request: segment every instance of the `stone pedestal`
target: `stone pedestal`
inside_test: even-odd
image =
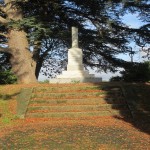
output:
[[[55,79],[50,79],[50,83],[65,83],[82,82],[94,82],[92,83],[101,82],[102,80],[102,78],[96,78],[95,79],[94,74],[89,74],[89,72],[85,70],[84,71],[83,58],[83,54],[81,49],[79,48],[78,47],[78,32],[77,28],[73,27],[72,30],[72,48],[68,50],[68,61],[67,70],[62,72],[62,74],[57,76],[57,78]]]

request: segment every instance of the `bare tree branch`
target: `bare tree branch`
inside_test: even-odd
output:
[[[0,36],[3,36],[7,38],[8,36],[8,35],[4,33],[0,33]]]
[[[1,16],[0,17],[0,23],[5,24],[9,23],[7,22],[9,21]]]
[[[9,53],[11,53],[11,49],[9,48],[0,47],[0,52]]]

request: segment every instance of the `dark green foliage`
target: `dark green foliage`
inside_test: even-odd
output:
[[[11,55],[6,53],[4,54],[5,53],[0,53],[0,84],[12,84],[16,82],[17,82],[17,78],[15,76],[11,71],[11,66],[9,62],[10,56]]]
[[[122,76],[120,77],[116,76],[118,77],[113,77],[109,80],[112,81],[119,81],[134,82],[146,82],[150,81],[150,63],[148,60],[147,62],[141,63],[135,63],[132,65],[131,65],[125,69],[126,70],[120,72]]]
[[[0,71],[3,70],[7,70],[11,68],[10,62],[9,62],[11,55],[7,53],[1,53],[0,51]]]
[[[23,18],[17,21],[13,20],[10,21],[6,28],[3,27],[2,29],[5,33],[12,28],[19,29],[23,30],[27,32],[30,45],[34,47],[33,51],[31,51],[33,58],[37,64],[35,73],[37,78],[42,67],[44,68],[43,74],[49,76],[53,77],[55,73],[59,73],[66,65],[66,53],[65,49],[71,48],[71,26],[75,26],[79,28],[79,45],[83,50],[84,58],[84,62],[85,66],[89,66],[92,68],[96,67],[97,71],[116,71],[116,67],[121,67],[125,68],[127,63],[123,60],[116,57],[119,54],[130,54],[130,43],[134,41],[138,45],[142,47],[148,47],[150,39],[149,22],[150,20],[149,15],[150,9],[150,5],[148,0],[125,1],[119,0],[90,0],[86,1],[76,0],[52,0],[54,1],[46,0],[17,0],[13,1],[13,5],[17,5],[21,9],[23,14]],[[127,26],[127,24],[123,23],[122,17],[128,13],[137,14],[138,19],[145,23],[140,27],[135,29]],[[6,17],[6,13],[1,12],[2,16]],[[7,41],[2,35],[0,38]],[[58,60],[54,58],[59,58]],[[58,66],[56,70],[56,66]],[[51,60],[53,61],[46,61]]]
[[[4,71],[0,70],[0,84],[12,84],[17,82],[17,79],[15,75],[9,70],[2,70]]]
[[[22,21],[15,23],[23,27],[28,33],[30,42],[36,47],[35,41],[38,41],[42,45],[48,38],[56,40],[60,43],[62,48],[71,48],[71,35],[70,31],[72,26],[77,26],[79,29],[79,46],[83,49],[84,57],[84,64],[87,66],[96,67],[100,70],[108,70],[115,71],[117,66],[125,62],[113,56],[122,53],[128,53],[129,47],[128,43],[129,41],[129,33],[123,32],[122,28],[118,27],[119,23],[119,26],[124,27],[124,25],[116,14],[118,12],[116,8],[119,6],[118,2],[103,1],[95,0],[86,1],[70,0],[66,1],[58,0],[52,1],[42,0],[33,0],[35,1],[28,0],[30,1],[23,2],[19,1],[18,3],[22,9],[25,17]],[[65,67],[65,65],[63,66],[59,65],[59,63],[63,63],[65,57],[61,54],[61,50],[57,55],[61,61],[54,61],[46,66],[44,61],[48,59],[56,58],[50,54],[56,50],[56,45],[52,46],[53,42],[47,45],[49,46],[44,45],[45,47],[40,46],[34,51],[33,55],[37,62],[37,75],[42,65],[45,69],[45,74],[48,74],[47,68],[52,68],[50,69],[55,70],[53,66],[61,66],[56,70],[61,70],[60,68]],[[86,25],[86,22],[92,22],[88,25]],[[48,73],[52,74],[51,72]]]
[[[128,68],[124,71],[121,72],[122,76],[123,76],[123,80],[125,81],[132,82],[132,81],[139,82],[143,82],[150,81],[150,62],[143,62],[145,63],[132,64],[134,65]]]
[[[111,77],[110,80],[111,82],[116,81],[122,81],[122,77],[118,76],[114,76],[116,77]]]

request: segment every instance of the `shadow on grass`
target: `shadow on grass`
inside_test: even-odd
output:
[[[109,91],[105,99],[107,103],[111,103],[110,102],[109,100],[111,96],[112,101],[111,101],[113,111],[114,110],[118,110],[120,114],[120,116],[116,115],[114,115],[114,118],[117,119],[127,122],[131,124],[136,128],[139,130],[148,134],[150,134],[150,85],[142,83],[136,83],[132,84],[126,83],[121,83],[117,82],[119,83],[109,83],[108,85],[104,86],[103,90]],[[124,104],[122,105],[127,106],[127,110],[125,107],[118,108],[120,107],[115,108],[117,103]],[[127,114],[128,112],[129,110],[129,115]]]
[[[18,91],[17,93],[11,94],[0,94],[0,99],[5,101],[10,100],[14,97],[18,95],[19,93]]]

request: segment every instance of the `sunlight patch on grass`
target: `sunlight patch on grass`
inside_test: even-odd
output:
[[[16,117],[16,115],[12,114],[12,113],[9,108],[9,102],[7,101],[2,100],[4,99],[0,99],[0,122],[1,122],[0,126],[7,125],[7,124],[11,124],[11,123]]]

